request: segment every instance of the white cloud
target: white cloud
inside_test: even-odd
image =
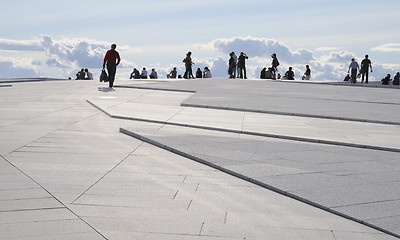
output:
[[[217,39],[211,42],[213,44],[207,44],[213,46],[217,50],[227,54],[234,51],[238,56],[240,52],[244,52],[250,57],[265,57],[269,58],[272,53],[276,53],[280,61],[285,61],[290,63],[301,62],[306,62],[314,60],[312,52],[308,50],[304,49],[300,49],[296,51],[292,51],[289,47],[282,43],[276,41],[272,39],[261,38],[247,37],[234,37],[236,38]]]
[[[179,74],[183,75],[185,70],[179,54],[189,49],[193,50],[194,56],[201,56],[193,59],[196,64],[192,67],[194,71],[198,68],[203,70],[205,66],[209,67],[214,77],[228,77],[227,71],[228,67],[229,53],[235,51],[238,56],[241,51],[248,53],[249,58],[246,62],[248,78],[258,78],[260,69],[271,65],[271,53],[276,53],[280,62],[279,71],[282,75],[289,66],[293,67],[298,80],[305,71],[305,65],[309,64],[312,71],[312,79],[321,80],[342,80],[347,73],[347,69],[352,58],[356,58],[359,63],[362,58],[353,53],[333,47],[325,47],[317,48],[316,51],[328,51],[323,56],[315,57],[311,51],[304,49],[292,50],[284,43],[272,39],[248,37],[238,37],[234,38],[217,39],[204,44],[193,45],[141,46],[116,46],[123,58],[116,77],[127,78],[134,67],[141,69],[144,65],[149,69],[154,67],[162,78],[174,67],[177,67]],[[82,38],[66,38],[56,39],[48,35],[43,35],[40,39],[15,41],[15,40],[0,39],[0,46],[3,56],[0,60],[0,77],[36,77],[40,75],[47,77],[63,77],[74,76],[77,71],[82,68],[88,68],[95,76],[99,73],[102,66],[104,54],[110,47],[111,43],[97,40]],[[398,72],[400,65],[372,62],[374,73],[370,76],[379,79],[388,73]],[[382,44],[379,49],[400,49],[400,44]],[[139,64],[132,63],[125,59],[135,59]],[[11,57],[3,57],[8,54],[15,54]]]
[[[372,51],[385,52],[400,52],[400,43],[390,43],[386,44],[380,45],[371,49]]]
[[[109,48],[110,44],[105,42],[96,41],[87,39],[73,39],[63,38],[60,40],[53,40],[52,36],[44,35],[42,37],[41,43],[46,52],[50,59],[51,60],[47,62],[51,64],[57,63],[55,65],[59,67],[78,67],[97,68],[101,67],[103,60],[104,54]]]
[[[15,51],[43,51],[44,49],[40,42],[40,40],[19,40],[1,39],[0,37],[0,49],[2,50]]]
[[[342,50],[343,51],[335,51],[331,52],[327,55],[324,55],[319,58],[319,61],[321,61],[325,63],[345,63],[349,62],[350,64],[351,59],[354,58],[357,60],[357,58],[356,54],[352,53],[351,52]]]
[[[337,51],[343,49],[340,47],[319,47],[314,50],[316,51],[329,51],[327,52],[332,51]]]
[[[6,78],[23,77],[21,78],[30,77],[38,77],[37,67],[38,63],[34,61],[30,58],[17,58],[19,59],[12,58],[8,58],[0,57],[0,78]]]

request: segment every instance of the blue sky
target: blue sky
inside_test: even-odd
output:
[[[0,77],[11,77],[7,74],[33,75],[51,77],[60,77],[73,74],[75,68],[90,67],[95,71],[103,50],[107,50],[110,43],[116,43],[125,64],[119,71],[119,77],[123,77],[123,73],[131,71],[132,67],[154,67],[165,73],[170,67],[179,65],[186,52],[191,50],[199,68],[207,65],[214,67],[216,73],[225,74],[223,63],[229,61],[225,48],[216,48],[215,43],[219,40],[236,51],[249,51],[266,50],[265,55],[250,56],[249,66],[255,77],[259,68],[270,63],[269,52],[282,50],[266,43],[271,40],[289,52],[286,56],[298,56],[294,54],[304,49],[310,52],[314,58],[300,58],[298,65],[289,59],[282,58],[282,71],[291,64],[299,72],[307,61],[312,61],[315,76],[328,79],[342,78],[342,72],[348,65],[350,55],[360,60],[367,53],[375,66],[382,71],[399,71],[400,57],[400,22],[398,13],[400,6],[399,0],[317,1],[313,0],[299,1],[286,0],[272,1],[249,0],[245,1],[206,0],[198,1],[186,1],[180,0],[162,1],[158,0],[148,1],[123,0],[107,1],[79,1],[15,0],[2,3],[1,16],[7,20],[0,23],[2,31],[0,38]],[[330,60],[339,53],[343,58],[340,67],[328,65]],[[43,36],[50,37],[48,45],[43,47]],[[91,56],[84,61],[84,52]],[[10,67],[16,70],[5,74]],[[36,47],[43,50],[28,49]],[[80,66],[84,63],[91,66]]]

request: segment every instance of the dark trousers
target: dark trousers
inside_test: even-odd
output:
[[[186,70],[184,74],[183,78],[187,79],[188,78],[194,78],[192,71],[192,65],[186,64],[185,66]]]
[[[368,74],[368,69],[363,69],[362,72],[362,82],[364,82],[364,75],[366,78],[365,79],[365,83],[368,83],[368,76],[369,72]]]
[[[246,67],[244,66],[239,66],[240,71],[239,72],[239,78],[243,78],[243,71],[244,73],[244,78],[246,79],[247,78],[246,73]]]
[[[356,83],[356,81],[357,69],[351,69],[351,79],[352,83]]]
[[[114,79],[115,81],[116,69],[116,65],[114,64],[107,64],[107,68],[109,80],[109,87],[113,87]]]

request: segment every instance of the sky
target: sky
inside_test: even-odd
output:
[[[161,78],[174,67],[178,67],[178,74],[183,74],[184,68],[182,61],[188,51],[192,52],[195,69],[208,66],[215,77],[228,77],[227,70],[230,51],[235,51],[237,55],[243,50],[249,57],[246,63],[249,77],[257,78],[261,69],[271,65],[271,53],[276,53],[280,62],[279,72],[284,73],[289,66],[293,67],[297,78],[301,78],[307,63],[311,66],[313,80],[342,80],[346,74],[350,62],[353,57],[360,63],[366,53],[372,61],[373,72],[370,77],[380,80],[388,73],[393,74],[400,70],[400,19],[399,14],[400,0],[357,0],[349,1],[337,0],[333,1],[309,0],[300,1],[292,0],[248,0],[244,1],[234,0],[171,0],[167,1],[117,0],[112,1],[42,0],[15,0],[3,2],[0,11],[3,19],[0,23],[0,78],[27,77],[73,78],[80,68],[88,68],[95,76],[99,75],[105,53],[114,42],[123,60],[117,71],[117,78],[128,78],[133,68],[155,68]]]

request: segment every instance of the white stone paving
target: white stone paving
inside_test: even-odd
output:
[[[185,118],[178,103],[189,95],[170,92],[160,94],[147,90],[118,89],[108,92],[97,81],[63,81],[57,82],[18,83],[9,88],[0,88],[0,173],[0,239],[205,239],[395,239],[390,236],[367,227],[296,201],[177,155],[119,133],[121,125],[156,131],[162,124],[113,119],[91,106],[85,99],[96,99],[96,103],[104,103],[107,111],[115,111],[134,116],[139,113],[157,120],[164,114],[167,122],[173,116]],[[243,123],[243,113],[233,112],[216,126],[238,128]],[[219,119],[213,110],[200,121],[208,125]],[[235,122],[239,116],[241,122]]]

